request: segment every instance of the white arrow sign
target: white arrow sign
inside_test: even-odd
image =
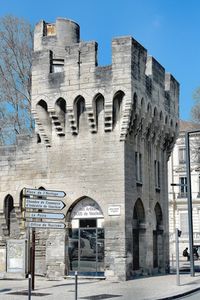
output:
[[[25,218],[35,218],[50,219],[64,219],[65,215],[61,213],[42,213],[44,212],[38,213],[34,213],[30,212],[32,213],[25,213]]]
[[[60,223],[52,222],[53,223],[47,222],[27,222],[26,225],[27,227],[32,228],[40,228],[49,229],[47,228],[54,229],[63,229],[65,228],[65,224],[64,223]]]
[[[25,206],[26,208],[39,209],[59,210],[62,210],[65,206],[65,204],[60,200],[56,200],[38,199],[25,199]]]
[[[24,188],[23,191],[24,191],[24,195],[27,196],[35,196],[52,197],[57,197],[62,198],[66,196],[66,193],[64,191],[48,190],[34,189]]]

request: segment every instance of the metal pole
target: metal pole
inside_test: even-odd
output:
[[[79,272],[75,271],[75,300],[79,299],[78,298],[78,273]]]
[[[31,300],[31,280],[32,282],[31,278],[31,274],[28,274],[28,300]]]
[[[31,267],[32,283],[32,290],[36,289],[35,288],[35,228],[32,228],[32,248],[31,263]]]
[[[177,286],[180,286],[180,275],[179,268],[180,270],[179,263],[179,241],[178,232],[178,228],[176,228],[175,231],[176,248],[176,280]]]
[[[191,184],[191,180],[190,161],[190,149],[189,136],[189,132],[186,132],[185,135],[186,153],[186,162],[187,180],[187,190],[188,208],[188,220],[189,238],[189,242],[190,260],[190,272],[191,276],[195,277],[194,270],[194,265],[193,246],[193,224],[192,205],[192,199]]]
[[[31,268],[31,262],[30,264],[31,258],[31,253],[30,248],[31,250],[30,237],[30,229],[28,226],[27,232],[28,238],[27,253],[27,273],[30,274],[31,270],[30,272]]]

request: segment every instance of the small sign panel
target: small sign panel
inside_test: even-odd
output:
[[[27,227],[32,228],[54,229],[63,229],[67,226],[63,223],[53,222],[27,222],[26,225]]]
[[[121,209],[120,205],[110,205],[108,208],[108,215],[111,216],[117,216],[121,215]]]
[[[66,193],[63,191],[50,190],[34,189],[24,188],[24,195],[27,196],[33,196],[50,197],[55,197],[62,198],[66,196]]]
[[[32,199],[26,198],[25,205],[26,208],[37,209],[57,210],[62,210],[65,206],[65,204],[60,200],[56,200],[38,199]]]
[[[61,213],[44,213],[46,212],[42,213],[44,212],[35,213],[31,212],[32,213],[25,213],[25,218],[34,218],[49,219],[60,219],[60,220],[64,219],[65,215]]]

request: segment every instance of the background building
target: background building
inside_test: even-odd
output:
[[[7,245],[7,271],[16,271],[20,261],[16,259],[15,251],[10,251],[14,242],[27,238],[23,220],[25,207],[23,197],[23,187],[29,188],[64,191],[66,195],[63,199],[65,206],[63,210],[65,229],[36,229],[36,273],[47,274],[50,278],[74,273],[77,269],[79,274],[101,276],[123,280],[130,278],[135,274],[149,274],[168,271],[169,257],[168,223],[167,162],[175,140],[178,128],[178,108],[179,86],[176,80],[152,57],[147,55],[147,50],[130,36],[112,39],[112,66],[98,66],[97,55],[97,42],[80,42],[79,25],[72,21],[59,18],[54,25],[41,21],[35,27],[32,75],[32,111],[36,126],[36,134],[33,138],[19,137],[17,146],[1,148],[0,188],[2,233],[2,254],[3,245]],[[9,267],[10,257],[17,267]],[[30,220],[26,215],[26,227]]]
[[[176,251],[175,246],[175,228],[182,230],[181,237],[179,238],[180,244],[180,257],[185,260],[182,255],[183,251],[187,246],[189,250],[188,222],[188,213],[187,190],[186,156],[185,132],[199,129],[200,125],[193,123],[180,120],[180,132],[170,158],[169,163],[169,220],[170,242],[170,260],[175,260],[175,255]],[[193,229],[194,245],[200,245],[200,150],[200,132],[190,134],[190,152],[191,174],[192,205],[193,207]],[[172,183],[180,184],[180,186],[171,186]]]

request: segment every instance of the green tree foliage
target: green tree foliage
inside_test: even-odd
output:
[[[33,126],[32,127],[31,110],[31,68],[33,41],[33,30],[30,24],[24,20],[13,16],[6,16],[1,18],[0,19],[0,144],[10,144],[15,142],[17,134],[24,134],[31,133]]]

